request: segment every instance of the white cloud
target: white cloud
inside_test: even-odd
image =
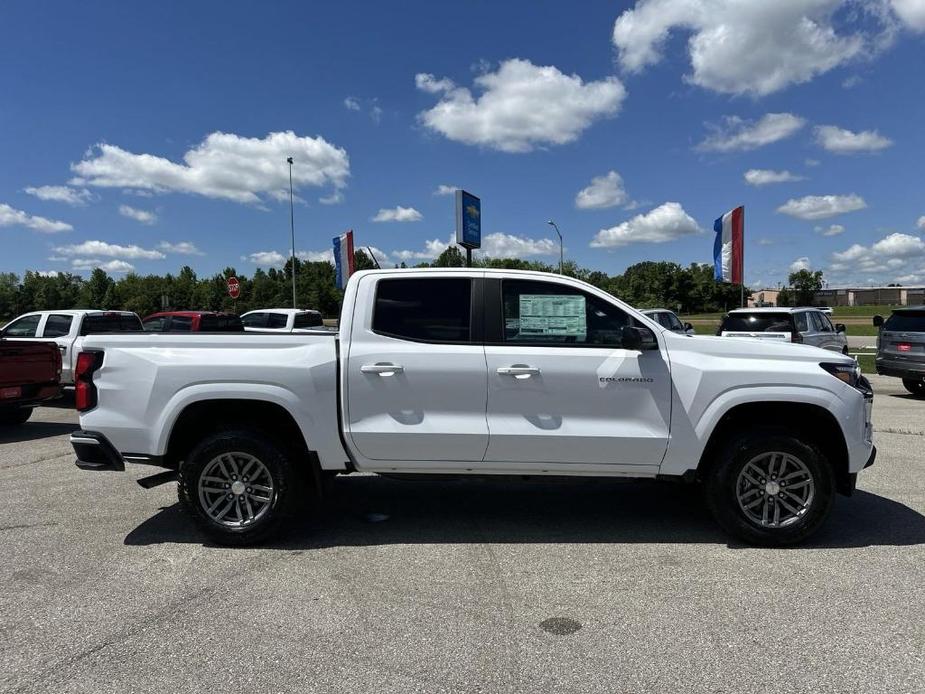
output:
[[[842,234],[845,230],[845,226],[837,224],[832,224],[825,228],[820,226],[815,227],[815,231],[820,233],[824,236],[829,237],[836,236]]]
[[[133,219],[141,223],[150,225],[155,223],[157,219],[157,215],[153,212],[143,210],[122,204],[119,208],[119,213],[123,216]]]
[[[175,243],[171,243],[163,240],[158,246],[158,248],[167,253],[186,255],[205,255],[195,245],[194,243],[186,241]]]
[[[839,195],[807,196],[796,199],[791,199],[777,209],[777,212],[789,215],[804,220],[817,220],[867,208],[866,203],[863,198],[855,194]]]
[[[925,215],[924,215],[920,217],[919,217],[917,221],[916,226],[920,229],[925,230]]]
[[[442,241],[438,239],[427,240],[422,250],[413,251],[411,250],[403,250],[393,251],[391,255],[398,261],[429,260],[434,259],[450,246],[455,243],[455,234],[452,234],[447,241]]]
[[[502,258],[555,255],[559,255],[559,243],[549,238],[534,239],[503,233],[492,233],[482,238],[482,246],[479,250],[483,255],[494,258]]]
[[[161,251],[145,249],[136,245],[124,245],[112,244],[98,240],[90,240],[82,243],[56,247],[54,248],[55,252],[68,256],[101,256],[117,258],[140,259],[162,259],[166,257]]]
[[[468,88],[456,86],[450,79],[437,79],[431,74],[417,74],[415,80],[417,88],[428,93],[440,95],[440,100],[434,107],[417,115],[420,123],[452,140],[514,153],[527,152],[537,146],[566,144],[573,141],[596,120],[616,115],[626,94],[623,84],[614,77],[586,83],[577,75],[566,75],[553,66],[538,66],[525,59],[510,59],[501,63],[497,71],[480,74],[473,81],[482,94],[475,99]]]
[[[329,195],[320,197],[319,200],[320,203],[326,205],[334,205],[342,203],[344,199],[344,195],[341,189],[336,189]]]
[[[262,266],[268,266],[279,267],[285,264],[287,258],[277,251],[261,251],[250,254],[244,258],[257,265]]]
[[[763,237],[758,239],[758,245],[766,246],[771,245],[773,245],[774,241],[769,238]]]
[[[454,195],[458,187],[449,185],[442,184],[437,187],[433,193],[434,196],[441,196]]]
[[[790,263],[789,270],[792,273],[797,272],[801,270],[809,270],[813,267],[809,258],[805,256],[802,257],[798,258],[791,264]]]
[[[358,98],[349,96],[344,99],[344,106],[349,110],[356,111],[360,111],[361,107]]]
[[[296,253],[296,257],[303,262],[320,262],[325,261],[333,263],[334,262],[333,249],[327,249],[322,251],[300,251]]]
[[[116,259],[117,260],[104,261],[99,259],[87,258],[75,258],[72,262],[71,268],[78,270],[90,270],[99,268],[107,272],[120,273],[126,273],[136,269],[133,265],[125,261]]]
[[[73,230],[72,225],[64,222],[49,219],[36,215],[32,215],[20,210],[14,208],[6,204],[0,203],[0,227],[9,226],[21,226],[44,233],[55,233]]]
[[[827,273],[841,281],[859,281],[862,276],[866,282],[885,283],[891,281],[920,283],[925,276],[925,267],[922,263],[925,258],[925,241],[919,237],[900,233],[892,233],[868,246],[854,244],[843,251],[832,254],[832,260]]]
[[[867,131],[855,132],[832,125],[824,125],[815,127],[816,142],[828,151],[837,154],[843,154],[866,153],[880,151],[893,145],[893,141],[881,135],[876,131]]]
[[[398,206],[394,208],[386,208],[380,209],[376,215],[370,219],[373,222],[417,222],[423,220],[423,215],[418,211],[412,207],[406,207]]]
[[[83,160],[71,166],[75,174],[72,184],[120,188],[135,191],[190,193],[243,203],[258,203],[263,195],[289,193],[289,169],[285,158],[293,156],[292,181],[295,188],[330,185],[337,189],[345,186],[350,173],[349,159],[345,150],[329,143],[321,137],[300,137],[291,131],[270,133],[263,139],[242,137],[231,133],[214,132],[183,155],[183,163],[177,163],[156,155],[131,153],[117,146],[103,143],[90,149]]]
[[[808,158],[804,160],[804,162],[807,167],[814,167],[819,166],[821,162],[820,161],[815,159]]]
[[[611,170],[606,175],[592,178],[591,184],[578,192],[575,199],[575,206],[580,209],[602,209],[626,204],[630,202],[629,197],[624,187],[622,178],[618,172]]]
[[[838,0],[790,0],[786,2],[727,0],[638,0],[633,8],[623,12],[615,22],[612,38],[622,67],[629,72],[638,72],[660,61],[672,31],[681,30],[691,35],[687,43],[692,72],[684,78],[697,86],[723,93],[762,96],[795,84],[806,82],[849,61],[874,51],[889,42],[890,22],[873,2],[870,6]],[[849,4],[856,15],[867,12],[870,21],[854,23],[859,29],[853,33],[837,31],[834,14]],[[839,30],[847,23],[838,21]]]
[[[671,241],[687,235],[700,233],[702,231],[695,220],[685,212],[682,206],[676,202],[667,202],[647,213],[638,215],[614,227],[600,230],[589,244],[593,247],[617,247],[639,242],[660,243]]]
[[[93,196],[89,190],[73,188],[68,186],[56,186],[46,185],[37,187],[28,187],[24,189],[26,193],[42,200],[49,201],[60,202],[75,206],[81,206],[86,204]]]
[[[56,277],[62,274],[56,270],[48,270],[46,271],[36,271],[36,274],[42,277],[48,277],[46,278]]]
[[[794,174],[787,170],[779,171],[764,169],[750,169],[744,173],[744,178],[747,183],[754,186],[761,186],[770,184],[799,181],[804,180],[802,176]]]
[[[725,116],[722,125],[707,125],[714,132],[697,146],[697,150],[725,152],[753,150],[790,137],[802,128],[806,123],[805,119],[790,113],[768,113],[756,121],[749,121],[736,116]]]
[[[903,22],[911,29],[918,31],[925,31],[925,3],[920,0],[891,0],[891,4],[894,11]]]

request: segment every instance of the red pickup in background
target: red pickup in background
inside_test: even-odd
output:
[[[58,346],[52,342],[33,342],[0,340],[0,426],[23,424],[28,420],[35,405],[59,396],[61,391],[60,381],[62,362]]]

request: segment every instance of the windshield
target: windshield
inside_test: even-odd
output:
[[[920,311],[905,311],[893,313],[884,324],[883,329],[887,331],[910,332],[925,332],[925,310]]]
[[[741,332],[792,332],[792,324],[790,314],[786,313],[762,313],[738,313],[727,315],[723,321],[720,331]]]

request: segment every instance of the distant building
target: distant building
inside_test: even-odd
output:
[[[779,289],[760,289],[753,291],[747,302],[748,307],[772,307],[777,305]]]
[[[855,306],[878,305],[920,305],[925,304],[925,287],[919,286],[917,287],[871,287],[823,289],[816,293],[815,305],[823,306]]]

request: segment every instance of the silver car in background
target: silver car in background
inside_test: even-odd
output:
[[[650,309],[641,310],[642,313],[655,321],[667,329],[677,333],[693,335],[695,331],[691,323],[687,322],[683,323],[677,315],[671,310],[660,308]]]
[[[877,374],[901,378],[906,389],[914,395],[925,395],[925,306],[896,308],[886,320],[881,316],[874,316],[873,323],[879,330],[875,362]]]
[[[839,323],[833,325],[828,316],[817,308],[809,307],[742,308],[731,311],[724,317],[717,334],[724,337],[746,337],[784,341],[814,346],[848,355],[848,345],[845,326]]]

